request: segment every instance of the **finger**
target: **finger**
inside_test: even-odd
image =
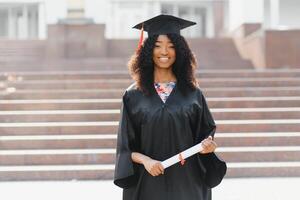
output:
[[[161,169],[161,174],[164,174],[164,169]]]
[[[152,171],[150,171],[150,174],[153,176],[155,176],[155,173]]]
[[[158,168],[157,175],[161,175],[162,174],[162,170]]]
[[[159,165],[158,164],[160,171],[161,169],[161,174],[164,174],[164,168],[160,162]]]
[[[200,152],[204,152],[207,147],[207,145],[203,144],[202,145],[201,144],[202,148]]]
[[[207,146],[216,146],[216,142],[212,140],[210,142],[209,140],[209,145]]]
[[[203,140],[202,143],[205,143],[209,141],[209,139],[207,138]]]
[[[200,153],[204,154],[208,153],[207,150],[200,151],[202,152]]]
[[[204,145],[207,149],[211,144],[211,142],[208,142],[204,143]]]
[[[162,166],[158,165],[159,174],[163,174],[164,170]]]
[[[213,140],[211,138],[207,138],[205,141],[208,143],[211,143]]]
[[[158,174],[157,166],[156,168],[154,165],[151,171],[153,175],[157,176]]]
[[[207,149],[211,149],[214,145],[211,141],[208,145],[207,143],[207,147],[206,145]]]
[[[217,146],[216,142],[212,141],[211,141],[208,146],[208,148],[216,148]]]
[[[203,144],[202,148],[203,146],[203,148],[201,152],[201,153],[205,153],[209,152],[211,147],[210,142],[209,144],[205,143],[206,144]]]
[[[207,138],[203,140],[202,143],[206,143],[212,140],[209,139]]]
[[[161,166],[160,162],[158,162],[155,164],[155,168],[160,171],[161,171]]]
[[[161,174],[161,173],[159,169],[156,169],[154,173],[156,177],[157,176]]]
[[[155,173],[158,177],[159,174],[161,174],[160,168],[159,170],[158,167],[155,171]]]
[[[217,147],[217,143],[214,141],[212,141],[213,145],[216,147]]]
[[[158,174],[157,169],[153,169],[151,173],[153,176],[157,176],[159,173]]]
[[[212,136],[210,136],[206,139],[210,140],[213,140]]]
[[[205,154],[207,152],[207,148],[203,148],[200,152],[200,153]]]
[[[213,144],[211,140],[210,142],[206,143],[206,147],[210,148]]]
[[[210,145],[207,143],[203,143],[202,146],[204,149],[208,147]]]
[[[208,147],[207,152],[213,152],[216,148],[217,147],[213,144],[212,144]]]
[[[158,163],[157,165],[156,163],[155,168],[154,170],[156,174],[161,174],[161,168],[160,170]]]

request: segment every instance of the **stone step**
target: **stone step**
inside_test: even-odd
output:
[[[121,105],[121,99],[42,99],[38,100],[0,100],[0,104],[1,110],[7,110],[5,111],[16,110],[83,110],[106,109],[120,109]],[[294,102],[293,99],[292,102]]]
[[[0,160],[1,166],[12,166],[44,165],[74,165],[87,164],[91,165],[96,164],[115,164],[115,149],[68,149],[62,150],[52,149],[50,150],[0,150]],[[220,147],[216,151],[219,156],[227,162],[275,162],[298,161],[300,158],[300,146],[278,147],[262,146],[264,147]]]
[[[113,178],[114,170],[114,166],[110,165],[80,165],[76,166],[72,165],[67,166],[61,165],[55,166],[30,166],[0,167],[0,181],[22,181],[47,180],[47,181],[56,180],[109,180]]]
[[[109,134],[116,133],[118,128],[118,121],[107,121],[103,122],[47,122],[25,123],[0,123],[0,136],[11,135],[21,135],[60,134]],[[222,133],[226,132],[230,133],[239,132],[300,132],[300,119],[280,119],[278,120],[216,120],[217,128],[217,132]]]
[[[78,110],[116,109],[120,109],[121,105],[121,99],[44,99],[40,100],[0,100],[0,107],[2,111],[19,110]],[[208,104],[210,108],[251,108],[286,107],[300,107],[300,96],[290,97],[277,97],[243,97],[213,98],[209,97],[207,98]]]
[[[86,99],[109,98],[121,98],[122,94],[124,94],[124,90],[120,89],[104,89],[72,90],[13,90],[15,89],[3,92],[0,93],[0,98],[7,100],[20,99],[73,99]],[[233,87],[229,88],[207,88],[203,91],[206,97],[254,97],[283,96],[300,96],[300,87],[266,87],[246,88]]]
[[[54,110],[32,111],[0,111],[0,121],[8,123],[9,122],[58,122],[56,121],[62,122],[66,122],[71,121],[75,122],[86,121],[118,121],[120,118],[120,110],[114,110]]]
[[[256,152],[227,152],[219,153],[220,157],[226,161],[229,162],[288,162],[299,161],[300,159],[300,151],[286,151],[282,151],[274,152],[270,151]]]
[[[115,89],[125,89],[134,82],[130,79],[96,79],[94,80],[43,80],[7,81],[0,84],[0,88],[14,88],[23,90],[28,89],[34,90],[35,89],[48,89],[52,90],[61,89]],[[296,86],[300,86],[300,82],[299,77],[295,78],[287,77],[275,77],[273,78],[216,78],[212,79],[204,78],[198,79],[199,84],[202,88],[217,87],[272,87],[276,86],[281,87]]]
[[[262,163],[228,163],[228,168],[227,173],[225,177],[231,178],[246,177],[299,177],[300,175],[300,171],[299,162],[264,162]]]
[[[1,146],[1,150],[11,150],[34,149],[86,149],[93,148],[91,149],[102,148],[116,148],[116,134],[96,135],[90,135],[86,134],[84,135],[38,135],[16,136],[1,136],[0,140]],[[215,139],[219,147],[254,146],[295,146],[300,145],[300,132],[267,133],[216,133]]]
[[[300,141],[300,133],[298,132],[250,132],[240,133],[236,132],[232,133],[220,133],[216,132],[215,139],[219,147],[226,147],[247,146],[255,146],[253,147],[260,146],[298,146]]]
[[[120,72],[73,72],[27,73],[16,75],[0,75],[0,181],[25,180],[69,180],[74,179],[89,180],[112,179],[115,157],[116,135],[118,124],[121,97],[125,89],[132,81],[126,71]],[[228,162],[228,172],[225,178],[238,177],[257,177],[300,176],[300,126],[299,113],[300,103],[300,70],[291,71],[287,70],[270,70],[262,72],[251,70],[243,70],[215,71],[211,70],[198,73],[199,81],[218,126],[216,138],[218,144],[217,153]],[[108,108],[115,111],[107,112]]]
[[[0,167],[0,181],[11,181],[46,180],[113,180],[114,169],[114,165],[56,165],[54,166],[18,166]],[[300,176],[300,162],[261,162],[259,163],[228,163],[228,169],[225,178],[252,177],[291,177]]]
[[[207,97],[208,106],[211,108],[262,108],[275,107],[273,108],[280,107],[298,107],[298,104],[300,104],[300,99],[296,96],[266,96],[264,97]]]
[[[120,70],[125,71],[127,70],[126,63],[128,62],[128,58],[124,57],[113,57],[83,58],[79,58],[72,59],[68,58],[64,59],[45,59],[39,55],[34,59],[29,59],[25,56],[17,57],[2,57],[1,61],[5,63],[6,67],[0,69],[1,72],[8,73],[6,72],[12,73],[19,72],[17,73],[23,72],[28,73],[26,72],[33,73],[43,73],[60,72],[62,75],[65,72],[69,72],[73,73],[75,71],[81,72],[81,71],[85,72],[89,71],[90,72],[108,70],[110,71],[115,70]]]
[[[111,71],[107,70],[105,71],[97,71],[87,72],[81,71],[83,72],[68,72],[64,71],[50,72],[14,72],[0,73],[0,80],[5,81],[3,80],[13,81],[34,80],[84,80],[105,79],[129,79],[131,78],[128,72],[124,70],[120,71],[115,71],[117,70]]]
[[[290,132],[298,132],[300,129],[298,122],[297,121],[299,120],[288,120],[282,119],[280,120],[229,120],[225,120],[221,122],[216,121],[218,128],[217,126],[217,131],[221,133],[226,132],[232,133],[237,132]]]
[[[296,107],[281,108],[277,107],[278,108],[210,108],[210,110],[215,120],[253,120],[258,119],[256,120],[263,119],[300,119],[300,108]]]
[[[38,135],[16,136],[1,136],[0,140],[1,146],[1,150],[8,150],[29,149],[76,149],[109,148],[116,148],[116,140],[117,136],[116,134],[96,135],[90,135],[86,134],[84,135]]]
[[[116,109],[112,110],[105,109],[107,110],[51,110],[29,111],[0,111],[0,122],[4,123],[17,122],[56,122],[58,121],[63,122],[74,121],[72,122],[80,121],[84,122],[93,121],[118,121],[120,118],[120,110]],[[300,119],[300,107],[291,108],[286,108],[221,108],[223,109],[212,108],[210,109],[215,120],[231,120],[235,119],[239,120],[254,119]]]
[[[101,71],[97,71],[58,71],[36,72],[14,72],[0,73],[0,80],[55,80],[64,79],[62,80],[71,79],[88,79],[86,80],[95,79],[114,79],[118,78],[125,79],[131,78],[127,70],[107,70]],[[300,70],[296,69],[277,69],[257,70],[253,69],[245,70],[240,70],[236,69],[230,70],[198,70],[195,75],[200,78],[210,78],[214,77],[231,78],[235,78],[237,77],[242,78],[257,77],[255,78],[264,77],[300,77]]]
[[[1,166],[18,165],[22,166],[31,165],[66,165],[89,164],[114,164],[115,160],[115,153],[98,153],[102,150],[80,150],[33,150],[35,151],[29,150],[21,150],[20,154],[15,155],[11,153],[16,153],[16,150],[4,151],[0,151],[0,160]],[[31,154],[25,154],[27,153],[33,153]]]

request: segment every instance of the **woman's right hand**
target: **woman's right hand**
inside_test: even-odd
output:
[[[153,176],[157,176],[164,173],[164,169],[160,161],[154,160],[150,158],[148,159],[146,159],[143,163],[143,164],[145,168],[148,172],[150,174]]]

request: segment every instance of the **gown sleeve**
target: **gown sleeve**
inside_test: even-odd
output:
[[[198,160],[199,166],[203,173],[204,179],[205,184],[210,188],[212,188],[218,185],[222,180],[226,173],[227,169],[226,163],[213,152],[212,153],[202,154],[198,153]],[[200,100],[200,104],[202,107],[201,111],[199,112],[198,113],[196,125],[196,143],[200,143],[201,141],[211,135],[214,139],[214,135],[216,130],[216,125],[207,104],[206,100],[204,96],[201,91]]]
[[[121,109],[121,116],[119,124],[118,132],[117,137],[116,160],[114,178],[114,184],[122,188],[128,188],[136,183],[138,177],[136,167],[131,158],[131,154],[135,149],[136,138],[135,133],[134,127],[132,123],[132,119],[130,118],[129,113],[127,102],[127,98],[126,96],[127,92],[125,92]]]

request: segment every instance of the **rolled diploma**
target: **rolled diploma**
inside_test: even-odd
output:
[[[183,159],[185,159],[197,153],[198,153],[203,150],[202,143],[200,143],[198,144],[193,146],[189,148],[182,152],[181,153]],[[166,160],[162,161],[161,163],[164,168],[165,169],[179,162],[180,162],[179,155],[180,153],[171,157]]]

